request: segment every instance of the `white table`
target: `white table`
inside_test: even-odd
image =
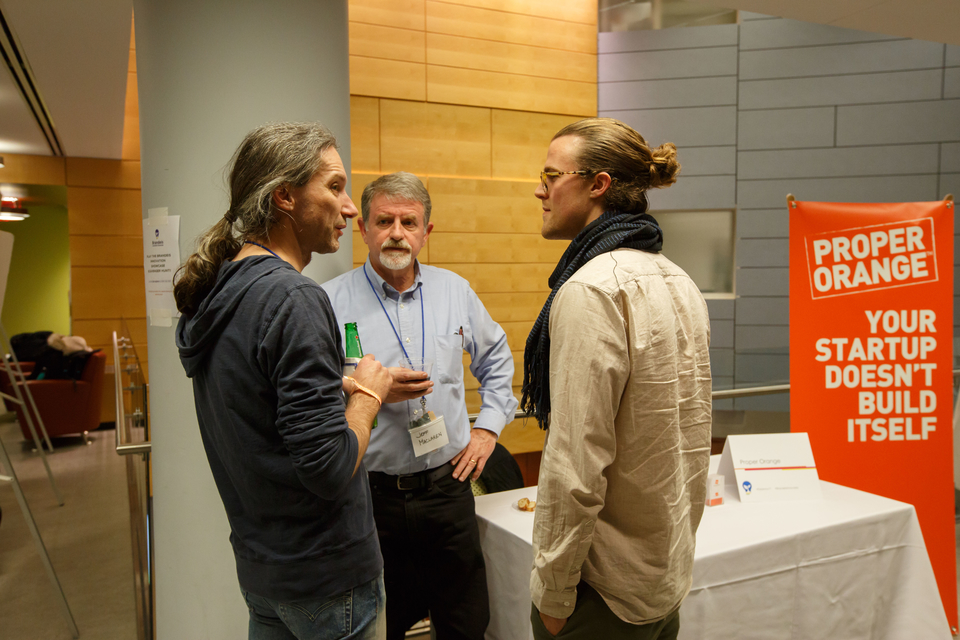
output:
[[[913,506],[822,481],[823,501],[741,504],[735,494],[727,493],[723,506],[707,507],[698,531],[692,591],[681,607],[681,640],[721,640],[918,639],[952,638]],[[529,580],[532,557],[533,514],[519,511],[515,505],[521,496],[536,500],[536,486],[478,497],[477,510],[491,601],[491,620],[486,640],[526,640],[532,637],[530,622]]]

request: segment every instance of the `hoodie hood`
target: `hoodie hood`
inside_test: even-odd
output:
[[[177,325],[176,342],[182,364],[188,377],[193,377],[207,356],[211,347],[232,319],[236,310],[246,293],[258,280],[280,269],[295,269],[289,263],[271,256],[252,256],[236,262],[227,261],[222,264],[213,289],[202,302],[194,316],[182,315]]]

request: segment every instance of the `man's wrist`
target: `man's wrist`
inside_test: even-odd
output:
[[[531,593],[533,603],[542,614],[561,619],[570,617],[575,609],[577,597],[576,585],[562,591],[547,590],[534,569],[531,578]]]
[[[506,417],[495,410],[489,409],[482,410],[472,428],[475,429],[482,429],[490,432],[499,438],[500,434],[506,425]]]
[[[368,396],[376,400],[378,404],[378,407],[382,406],[383,401],[380,395],[356,381],[353,377],[345,376],[345,379],[349,380],[353,383],[354,387],[353,393],[359,392]]]

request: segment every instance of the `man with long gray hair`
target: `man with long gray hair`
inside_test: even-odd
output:
[[[438,640],[482,640],[490,616],[484,564],[469,477],[477,479],[494,450],[500,431],[513,419],[517,402],[512,391],[513,361],[504,331],[493,321],[466,280],[447,270],[421,264],[416,260],[432,229],[430,196],[420,180],[412,174],[400,172],[379,177],[363,190],[359,228],[370,253],[364,265],[323,285],[339,318],[345,322],[357,322],[363,344],[389,365],[403,365],[390,371],[400,380],[411,379],[417,362],[432,363],[434,387],[427,406],[436,415],[421,427],[419,400],[383,407],[364,460],[369,471],[374,513],[384,558],[384,580],[390,605],[387,612],[388,639],[402,640],[407,629],[429,612]],[[473,429],[470,425],[466,407],[462,358],[464,350],[471,355],[471,371],[480,382],[481,410]],[[429,428],[429,436],[415,435]]]
[[[360,361],[352,378],[342,378],[344,359],[338,323],[325,292],[301,273],[313,254],[336,252],[344,227],[358,213],[346,190],[347,176],[331,132],[319,124],[283,123],[263,126],[248,134],[234,156],[230,178],[230,206],[222,218],[198,240],[198,249],[180,269],[173,293],[182,316],[175,333],[181,361],[193,387],[202,441],[228,517],[241,590],[249,610],[249,639],[258,640],[341,638],[382,639],[385,625],[382,566],[363,458],[379,406],[392,387],[392,376],[370,355]]]

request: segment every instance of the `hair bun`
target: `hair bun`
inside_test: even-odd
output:
[[[681,169],[681,166],[677,159],[677,150],[673,143],[667,142],[652,150],[651,151],[653,161],[650,166],[650,188],[662,188],[674,184]]]

